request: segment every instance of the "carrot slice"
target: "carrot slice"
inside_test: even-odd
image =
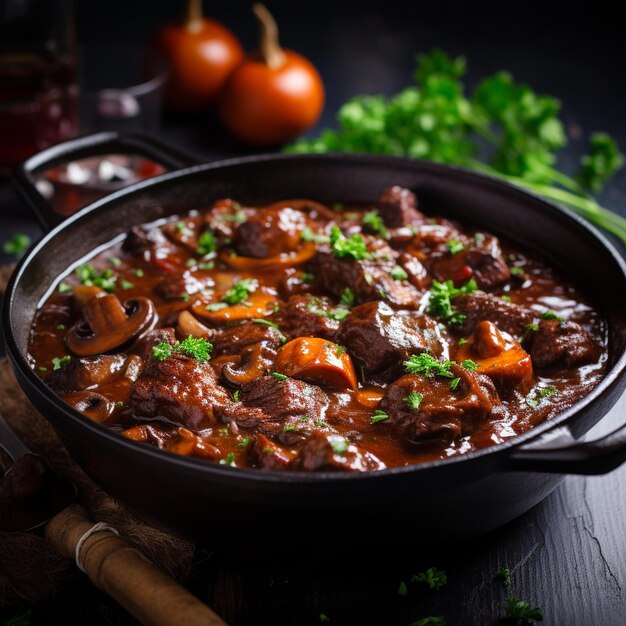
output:
[[[321,338],[311,337],[300,337],[287,343],[279,350],[275,365],[276,371],[281,374],[307,381],[325,387],[340,389],[356,389],[357,385],[356,374],[350,357],[341,346]]]
[[[245,302],[240,304],[220,306],[222,303],[208,302],[205,300],[198,300],[192,307],[193,314],[212,324],[217,325],[233,321],[240,321],[250,319],[261,318],[271,312],[276,301],[276,297],[260,290],[248,296]]]
[[[501,396],[509,396],[515,390],[525,394],[533,385],[533,371],[531,357],[512,336],[498,329],[492,322],[484,321],[478,324],[475,330],[473,338],[467,343],[457,348],[454,357],[457,362],[472,360],[478,365],[476,372],[490,376]]]

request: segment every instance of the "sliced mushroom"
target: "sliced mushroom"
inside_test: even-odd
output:
[[[239,368],[229,363],[225,365],[222,370],[222,374],[226,381],[237,386],[248,383],[255,379],[268,373],[272,369],[276,352],[265,343],[261,342],[247,347],[241,352],[241,364]]]
[[[148,298],[140,297],[126,301],[123,306],[114,294],[108,294],[101,297],[93,298],[87,302],[83,310],[84,322],[80,322],[71,329],[66,338],[66,344],[73,353],[82,356],[86,356],[104,353],[124,344],[156,323],[157,315],[154,305]]]
[[[209,339],[214,333],[214,331],[203,324],[188,311],[184,310],[179,313],[177,325],[177,330],[179,334],[185,337],[190,335],[197,338],[202,338]]]
[[[105,421],[112,413],[115,407],[114,403],[103,396],[92,391],[78,391],[63,396],[63,400],[73,408],[95,421],[100,422]]]
[[[106,295],[106,291],[94,285],[79,285],[73,288],[73,296],[74,304],[77,310],[81,311],[88,301],[95,297],[101,297]]]

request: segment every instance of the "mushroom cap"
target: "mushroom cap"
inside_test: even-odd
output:
[[[123,345],[139,334],[154,326],[157,320],[157,313],[152,301],[144,297],[139,297],[125,301],[123,306],[116,295],[112,294],[93,298],[86,303],[83,310],[84,321],[78,322],[69,332],[66,338],[66,345],[73,353],[82,356],[88,356],[107,352]]]

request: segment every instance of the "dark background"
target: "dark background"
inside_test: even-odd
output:
[[[507,591],[493,577],[498,568],[508,566],[513,572],[510,594],[543,608],[546,625],[617,626],[626,622],[626,467],[608,476],[597,478],[569,477],[551,496],[525,516],[497,532],[464,546],[429,546],[428,537],[401,537],[399,551],[381,565],[367,560],[354,563],[354,555],[368,547],[351,545],[350,538],[333,536],[332,527],[319,530],[328,536],[328,552],[318,564],[301,563],[294,545],[290,562],[275,558],[269,545],[266,559],[244,564],[223,556],[200,555],[190,583],[193,590],[234,624],[317,624],[321,611],[331,617],[331,626],[347,624],[386,624],[403,626],[427,615],[445,615],[448,624],[499,624]],[[393,93],[410,82],[415,55],[435,47],[468,57],[470,83],[503,68],[538,91],[551,94],[563,101],[563,118],[572,143],[562,154],[560,166],[572,172],[585,147],[582,137],[595,130],[608,131],[626,148],[623,22],[614,3],[543,2],[531,0],[522,3],[464,2],[291,2],[275,0],[267,3],[279,23],[282,44],[307,56],[319,68],[327,87],[327,106],[319,127],[332,125],[337,106],[356,93]],[[119,41],[142,45],[162,22],[177,18],[182,3],[162,0],[93,2],[79,1],[76,14],[79,43]],[[93,625],[135,623],[78,575],[61,597],[35,608],[35,624]],[[227,139],[209,114],[199,118],[165,118],[160,136],[209,159],[244,153],[246,149]],[[255,47],[256,27],[246,2],[205,2],[205,10],[235,31],[247,50]],[[36,235],[38,228],[6,182],[0,184],[0,240],[23,230]],[[397,594],[399,582],[432,565],[448,571],[448,584],[437,593],[411,584],[406,599]],[[600,197],[606,206],[626,216],[626,174],[622,170]],[[606,432],[624,422],[625,399],[593,432]],[[250,537],[229,539],[260,542],[251,523]],[[393,532],[393,518],[385,529],[372,529],[373,542],[377,532]]]

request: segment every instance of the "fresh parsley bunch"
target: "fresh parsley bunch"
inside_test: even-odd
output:
[[[557,152],[568,143],[559,115],[561,102],[550,96],[536,94],[528,85],[517,83],[508,72],[500,72],[483,80],[470,92],[463,81],[466,65],[464,57],[451,58],[439,49],[418,57],[414,78],[416,84],[390,97],[372,95],[358,96],[345,103],[338,112],[338,130],[324,130],[318,138],[300,140],[286,149],[292,152],[361,152],[413,157],[470,168],[502,178],[542,196],[570,207],[586,218],[614,234],[626,243],[626,220],[600,206],[590,194],[599,192],[605,183],[625,162],[614,139],[605,133],[593,133],[590,138],[590,153],[582,158],[579,172],[572,178],[556,169]]]

